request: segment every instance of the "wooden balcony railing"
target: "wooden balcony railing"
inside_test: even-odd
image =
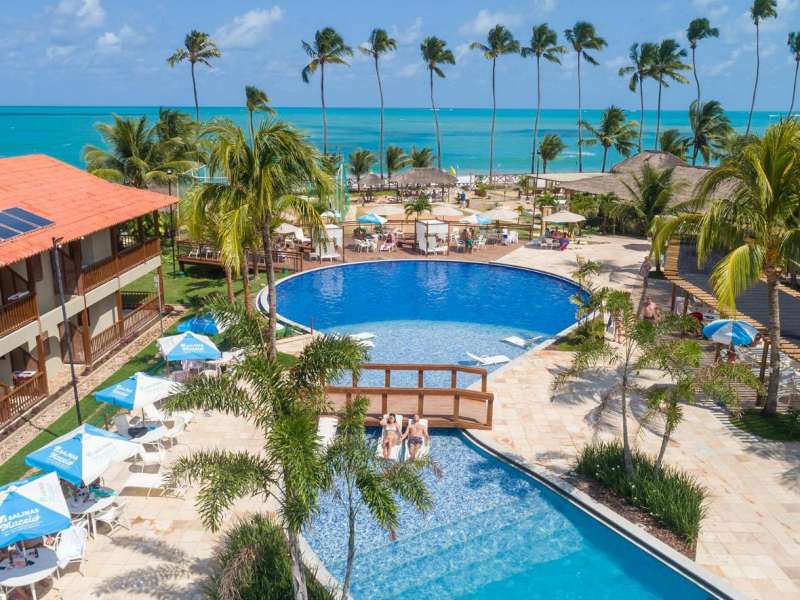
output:
[[[383,415],[391,412],[404,415],[419,414],[421,418],[428,418],[430,427],[455,427],[465,429],[491,429],[493,412],[493,394],[487,391],[487,373],[485,369],[457,365],[411,364],[364,364],[361,371],[384,371],[384,386],[363,386],[355,379],[350,386],[327,386],[328,398],[334,409],[338,410],[357,396],[366,396],[369,400],[367,425],[377,425]],[[392,383],[393,372],[417,372],[417,386],[394,387]],[[450,372],[450,385],[437,387],[425,386],[425,375],[432,372]],[[479,375],[481,381],[480,390],[459,387],[458,376],[461,374]]]
[[[30,294],[24,298],[0,307],[0,335],[4,335],[38,319],[38,306],[35,294]]]
[[[199,242],[190,242],[182,241],[177,244],[178,254],[178,261],[183,269],[183,263],[215,266],[222,266],[223,262],[219,251],[212,245]],[[302,271],[304,262],[303,252],[299,250],[274,250],[272,254],[273,264],[273,270],[278,271],[286,270],[293,272]],[[257,269],[262,270],[267,267],[264,252],[247,253],[251,272]]]
[[[90,341],[90,352],[89,361],[93,364],[109,352],[118,346],[125,343],[134,337],[139,332],[158,318],[158,299],[155,293],[149,293],[133,292],[133,294],[145,294],[144,299],[136,308],[126,315],[122,319],[93,336]]]
[[[4,427],[35,406],[36,404],[47,396],[47,389],[46,374],[40,371],[33,376],[22,383],[0,398],[0,428]]]
[[[152,258],[160,255],[160,240],[157,238],[146,241],[142,244],[120,252],[116,257],[113,256],[83,268],[83,293],[109,281],[130,269],[143,263]]]

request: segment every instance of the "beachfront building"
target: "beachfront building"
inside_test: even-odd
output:
[[[160,242],[158,236],[158,211],[175,201],[170,196],[108,182],[48,156],[32,155],[0,159],[0,430],[6,429],[57,389],[68,361],[66,339],[71,339],[75,362],[89,369],[159,318],[159,303],[154,276],[161,277]],[[63,321],[57,274],[61,273],[67,320]],[[54,261],[54,247],[58,247],[58,261]]]

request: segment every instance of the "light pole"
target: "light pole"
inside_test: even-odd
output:
[[[171,202],[170,207],[170,234],[171,243],[172,265],[172,275],[174,279],[176,276],[176,232],[173,205]],[[168,195],[172,196],[171,189],[171,178],[173,174],[173,170],[169,167],[166,171],[168,178]]]
[[[62,318],[64,325],[64,333],[71,373],[72,386],[78,424],[82,424],[82,418],[80,409],[76,375],[75,373],[73,351],[68,319],[66,310],[62,274],[60,252],[60,243],[62,238],[52,237],[54,263],[56,268],[56,275],[61,306]]]

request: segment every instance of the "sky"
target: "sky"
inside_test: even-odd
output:
[[[210,33],[223,53],[211,69],[198,67],[198,84],[201,106],[230,106],[243,104],[243,86],[250,83],[266,90],[275,106],[319,106],[318,74],[309,85],[301,81],[300,72],[307,61],[300,40],[312,40],[315,30],[328,26],[335,27],[356,51],[349,66],[329,67],[325,81],[328,106],[374,106],[378,100],[373,64],[356,50],[375,26],[387,29],[400,47],[381,62],[387,107],[416,107],[429,105],[427,76],[418,50],[422,38],[433,34],[445,40],[456,56],[457,65],[444,67],[447,77],[436,82],[437,103],[443,107],[487,107],[490,102],[490,62],[468,47],[471,41],[484,41],[489,28],[504,23],[524,45],[528,44],[532,26],[545,21],[563,37],[563,31],[579,20],[591,21],[609,46],[595,55],[600,64],[583,68],[584,107],[603,108],[613,104],[636,110],[639,101],[616,72],[627,63],[628,49],[633,42],[656,41],[672,36],[685,46],[685,29],[691,19],[703,15],[720,29],[720,38],[699,42],[698,71],[706,98],[719,99],[728,110],[747,110],[755,71],[755,29],[748,15],[748,0],[529,0],[489,2],[482,0],[327,1],[161,0],[2,0],[0,50],[0,105],[149,105],[186,106],[193,102],[188,64],[170,68],[165,61],[192,28]],[[778,18],[762,23],[761,74],[757,110],[788,110],[795,62],[786,44],[788,30],[800,28],[800,0],[778,0]],[[497,90],[499,107],[528,108],[535,102],[534,60],[505,55],[498,61]],[[544,108],[574,108],[577,104],[576,59],[571,51],[560,66],[547,64],[543,68]],[[673,85],[664,90],[663,107],[683,110],[694,97],[693,85]],[[654,103],[656,89],[652,82],[645,89],[649,104]]]

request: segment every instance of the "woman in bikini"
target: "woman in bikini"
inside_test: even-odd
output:
[[[383,457],[388,460],[390,458],[392,447],[400,445],[403,438],[400,428],[396,421],[396,417],[394,413],[390,413],[386,418],[382,419],[381,424],[383,427],[383,437],[382,441]]]

